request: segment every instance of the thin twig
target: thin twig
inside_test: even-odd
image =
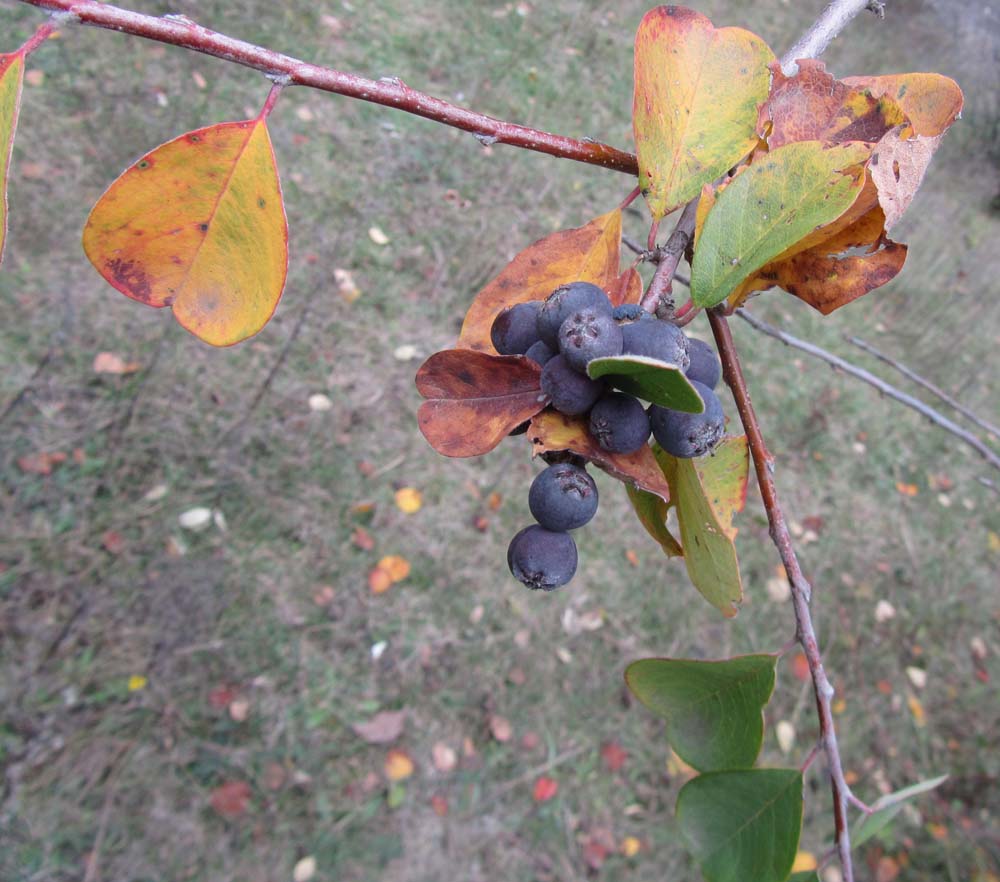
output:
[[[484,144],[502,143],[562,158],[566,158],[634,175],[638,173],[636,157],[632,154],[592,140],[570,138],[511,123],[465,109],[411,88],[396,77],[383,77],[377,81],[313,64],[201,27],[183,16],[153,17],[92,0],[19,0],[25,4],[48,10],[69,13],[79,23],[133,35],[213,56],[260,71],[272,77],[283,76],[289,85],[306,86],[394,108],[472,133]]]
[[[798,70],[797,60],[818,57],[849,22],[867,8],[882,17],[882,4],[876,0],[833,0],[803,36],[782,56],[781,63],[782,69],[786,76],[793,76]]]
[[[54,355],[54,350],[51,346],[42,358],[26,382],[21,388],[0,410],[0,424],[4,421],[24,399],[32,387],[35,382],[48,365]]]
[[[813,344],[795,337],[763,321],[741,307],[734,313],[757,330],[770,336],[793,348],[800,350],[872,386],[887,396],[916,411],[936,425],[958,438],[974,449],[993,467],[1000,470],[1000,457],[978,438],[922,401],[902,391],[867,371]]]
[[[844,873],[844,882],[854,882],[850,848],[850,835],[848,823],[848,802],[850,789],[845,780],[836,735],[831,703],[835,692],[825,672],[809,608],[811,589],[801,570],[778,498],[773,478],[774,461],[766,446],[750,398],[727,319],[717,308],[708,313],[723,369],[723,375],[732,392],[746,434],[770,528],[770,536],[780,555],[790,586],[797,627],[796,634],[809,666],[820,725],[820,741],[823,745],[831,780],[837,848]]]
[[[896,370],[940,399],[981,428],[1000,439],[1000,428],[977,415],[944,391],[908,367],[884,353],[865,341],[855,336],[845,335],[845,339],[850,343],[865,351]]]
[[[698,199],[694,199],[685,206],[667,242],[658,250],[659,256],[655,273],[641,301],[641,306],[647,311],[668,319],[673,317],[674,302],[672,296],[672,283],[674,273],[694,235]]]

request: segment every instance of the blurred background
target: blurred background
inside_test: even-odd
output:
[[[599,473],[601,512],[577,537],[582,560],[573,584],[548,596],[532,595],[510,577],[504,560],[508,539],[530,520],[526,492],[535,471],[525,438],[511,438],[486,458],[448,461],[431,450],[417,430],[414,373],[424,357],[453,343],[469,301],[520,249],[553,230],[578,226],[617,204],[633,186],[626,176],[497,145],[387,109],[298,88],[284,93],[270,121],[291,230],[288,286],[272,323],[235,349],[210,349],[171,319],[108,288],[86,261],[78,242],[89,209],[112,180],[141,154],[187,130],[256,114],[269,88],[262,75],[213,59],[111,33],[72,27],[29,58],[10,186],[10,232],[0,282],[0,766],[0,877],[4,880],[542,880],[696,880],[673,818],[673,801],[688,772],[670,755],[662,724],[624,694],[622,669],[644,655],[708,657],[781,648],[795,629],[756,488],[737,524],[747,603],[735,621],[723,621],[640,528],[619,485]],[[976,454],[911,411],[734,320],[733,325],[807,575],[814,581],[814,614],[833,681],[845,768],[862,799],[944,772],[950,780],[858,851],[861,878],[993,882],[1000,878],[999,513],[989,468]],[[931,70],[956,78],[967,102],[894,238],[911,246],[900,278],[826,319],[780,291],[753,300],[754,313],[903,384],[907,382],[842,339],[853,333],[895,356],[995,423],[1000,363],[998,108],[1000,23],[995,5],[902,0],[855,21],[824,57],[836,75]],[[646,5],[552,2],[377,2],[133,2],[141,12],[186,14],[201,24],[305,59],[374,77],[396,75],[414,87],[498,117],[631,149],[632,37]],[[801,764],[818,734],[811,692],[794,651],[783,658],[766,728],[763,764]],[[780,54],[819,11],[819,4],[714,0],[696,5],[717,24],[751,28]],[[809,774],[802,849],[821,856],[833,829],[820,762]],[[0,1],[3,49],[14,50],[43,19],[38,10]],[[638,204],[625,228],[642,240],[649,222]],[[394,584],[370,575],[390,555]]]

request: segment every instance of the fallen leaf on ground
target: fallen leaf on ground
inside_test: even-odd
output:
[[[353,724],[352,729],[357,735],[367,742],[373,744],[389,744],[402,734],[405,724],[406,710],[397,711],[381,711],[365,723]]]
[[[387,591],[392,585],[392,579],[389,573],[383,567],[377,566],[368,573],[368,582],[370,590],[374,594],[381,594]]]
[[[457,756],[455,751],[449,746],[442,742],[436,742],[432,749],[432,757],[434,766],[437,771],[444,773],[448,773],[454,770],[457,764]]]
[[[209,801],[212,808],[223,817],[234,818],[243,814],[247,809],[252,792],[249,784],[242,781],[231,781],[223,784],[213,790]]]
[[[412,487],[404,487],[396,491],[395,496],[395,503],[400,510],[407,514],[411,514],[419,511],[422,506],[422,495],[420,491]]]
[[[642,844],[638,838],[632,836],[628,836],[623,839],[620,846],[621,853],[627,858],[634,857],[641,850]]]
[[[801,681],[805,682],[809,680],[811,675],[810,673],[808,661],[802,652],[797,652],[792,658],[792,671],[795,677]]]
[[[67,458],[66,454],[61,452],[50,453],[40,452],[20,457],[17,461],[18,467],[26,473],[46,476],[51,474],[54,467],[64,462]]]
[[[447,817],[449,810],[449,805],[447,800],[442,794],[436,794],[431,797],[430,804],[435,814],[439,817]]]
[[[791,871],[792,873],[808,871],[817,869],[818,865],[817,861],[814,855],[810,852],[802,850],[797,852]]]
[[[533,797],[534,801],[539,803],[548,801],[552,799],[557,795],[559,786],[557,781],[546,776],[540,776],[535,782],[533,789]]]
[[[116,531],[108,530],[102,536],[102,545],[110,554],[117,555],[122,553],[125,549],[126,545],[124,537]]]
[[[293,882],[308,882],[314,877],[317,867],[316,858],[310,855],[299,860],[295,865],[293,869]]]
[[[231,702],[228,709],[229,715],[232,720],[236,722],[243,722],[249,717],[250,703],[248,699],[241,697]]]
[[[411,570],[411,565],[407,559],[398,555],[388,555],[379,560],[377,567],[383,569],[388,573],[390,580],[394,583],[401,581],[409,575]]]
[[[510,722],[505,718],[499,715],[495,715],[490,718],[489,725],[490,731],[494,739],[502,743],[509,741],[512,736],[512,728]]]
[[[378,245],[383,246],[389,243],[389,238],[378,226],[371,226],[368,231],[368,235],[372,242]]]
[[[93,363],[93,371],[96,373],[104,373],[118,375],[122,375],[132,373],[141,369],[141,364],[137,362],[127,362],[118,355],[110,352],[100,352],[95,357]]]
[[[384,771],[388,780],[392,782],[398,782],[409,778],[414,772],[414,764],[411,758],[405,751],[398,749],[392,749],[387,753],[384,765]]]
[[[610,741],[604,743],[601,747],[601,756],[605,766],[610,772],[617,772],[623,767],[628,757],[627,753],[617,741]]]
[[[147,678],[142,675],[133,675],[129,678],[127,686],[129,691],[133,692],[142,690],[147,686],[148,682]]]

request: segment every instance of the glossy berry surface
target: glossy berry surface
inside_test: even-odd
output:
[[[561,413],[572,416],[585,414],[602,395],[606,388],[604,383],[598,380],[593,380],[571,368],[563,355],[557,355],[548,361],[543,368],[540,381],[542,391],[550,400],[553,407]]]
[[[536,301],[517,304],[504,310],[497,315],[491,328],[491,341],[495,349],[502,355],[524,354],[532,344],[538,341],[537,318],[541,304]]]
[[[561,325],[572,313],[584,309],[591,309],[611,315],[613,309],[610,300],[605,292],[596,285],[585,282],[575,282],[558,288],[542,303],[538,313],[537,326],[537,334],[550,348],[557,350],[559,345],[558,336]]]
[[[632,396],[619,392],[611,392],[599,400],[590,411],[590,431],[603,449],[613,453],[627,454],[636,451],[646,444],[651,431],[649,418],[641,402]]]
[[[549,591],[568,583],[575,573],[577,565],[577,551],[575,541],[568,533],[550,531],[538,525],[532,525],[520,531],[512,540],[508,548],[507,559],[511,573],[521,582],[531,589]]]
[[[582,467],[569,463],[558,463],[549,466],[535,477],[529,490],[529,507],[532,514],[541,526],[551,531],[565,531],[581,527],[590,521],[596,512],[598,505],[598,492],[594,480]]]
[[[681,330],[670,322],[656,320],[635,322],[623,326],[623,352],[652,358],[675,365],[683,371],[688,368],[690,361],[688,346],[688,340]]]
[[[689,351],[690,363],[686,373],[687,379],[699,382],[711,389],[715,389],[721,377],[721,365],[714,349],[710,344],[694,338],[689,338]]]
[[[585,373],[588,362],[595,358],[621,355],[623,343],[622,329],[609,314],[588,308],[571,313],[562,324],[559,331],[559,348],[570,367],[581,373]]]
[[[721,403],[713,391],[697,381],[691,382],[705,402],[705,410],[699,414],[686,413],[672,410],[655,405],[651,406],[649,414],[653,436],[663,449],[675,457],[686,458],[702,456],[711,452],[724,434],[724,417]]]

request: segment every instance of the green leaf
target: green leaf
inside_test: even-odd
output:
[[[734,616],[742,599],[742,586],[734,540],[737,530],[731,525],[734,514],[742,509],[745,502],[749,461],[746,436],[724,438],[713,454],[695,459],[677,459],[654,444],[653,450],[670,487],[671,499],[676,506],[685,562],[690,579],[698,591],[727,617]]]
[[[860,194],[865,178],[863,164],[870,157],[871,145],[852,141],[830,147],[819,141],[804,141],[785,145],[760,158],[739,174],[719,193],[698,235],[692,266],[691,293],[694,304],[699,307],[711,307],[720,303],[748,277],[771,261],[797,254],[796,245],[806,239],[819,227],[832,223],[847,211]]]
[[[753,149],[757,142],[756,127],[758,107],[768,96],[770,77],[768,66],[775,56],[760,37],[739,27],[715,28],[704,15],[679,6],[660,6],[648,12],[641,22],[635,39],[633,123],[639,169],[639,183],[656,220],[698,195],[703,185],[716,179]]]
[[[694,778],[681,789],[677,802],[677,817],[683,836],[709,882],[786,882],[796,855],[801,827],[803,802],[801,772],[791,769],[753,769],[749,770],[710,772]]]
[[[667,721],[667,737],[675,752],[688,764],[702,772],[752,767],[761,749],[764,729],[763,711],[774,689],[777,656],[772,654],[745,655],[715,662],[683,659],[643,659],[628,666],[624,675],[629,688],[646,707]]]
[[[678,557],[683,556],[683,550],[680,544],[667,528],[665,524],[670,505],[657,495],[630,484],[626,484],[626,491],[640,522],[653,539],[659,543],[667,557]]]
[[[18,115],[23,82],[24,62],[24,55],[20,52],[0,56],[0,261],[2,261],[7,229],[7,179]]]
[[[587,368],[588,375],[593,379],[604,377],[615,387],[636,397],[667,408],[692,413],[704,412],[704,403],[679,366],[637,354],[594,359],[589,362]]]
[[[795,873],[789,877],[788,882],[820,882],[818,874],[812,870]]]
[[[948,776],[945,775],[923,781],[882,797],[871,806],[874,810],[871,814],[863,816],[855,826],[851,836],[852,847],[856,847],[880,833],[895,817],[902,809],[906,801],[936,788],[944,782]]]

